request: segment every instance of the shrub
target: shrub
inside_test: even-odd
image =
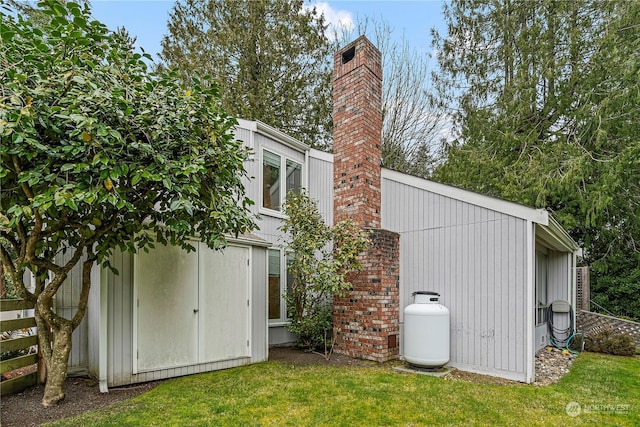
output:
[[[361,267],[357,256],[369,247],[368,233],[360,229],[354,222],[349,220],[341,221],[331,226],[325,224],[315,201],[305,192],[297,193],[289,192],[284,206],[285,220],[280,229],[287,234],[286,249],[293,255],[288,267],[288,271],[294,280],[285,297],[290,321],[288,330],[298,335],[298,345],[306,347],[312,350],[324,351],[325,357],[330,357],[333,345],[332,322],[332,303],[334,295],[345,295],[353,287],[344,276],[351,272],[358,271]]]
[[[585,337],[585,350],[593,352],[602,353],[625,356],[633,356],[635,353],[635,347],[631,336],[624,334],[614,332],[612,329],[604,329],[595,333]]]

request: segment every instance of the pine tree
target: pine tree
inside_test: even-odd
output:
[[[640,270],[640,153],[636,126],[640,121],[638,70],[640,66],[640,29],[637,25],[640,7],[637,2],[587,0],[570,2],[551,0],[538,1],[512,0],[493,2],[478,0],[457,0],[444,8],[449,31],[446,39],[435,34],[435,44],[439,52],[440,71],[435,77],[443,105],[457,107],[456,122],[461,138],[449,148],[447,162],[435,172],[437,179],[532,206],[549,208],[585,249],[585,262],[607,275],[618,274],[623,270],[632,278],[635,270]]]
[[[176,3],[171,13],[168,25],[169,33],[162,41],[162,58],[168,66],[178,70],[185,81],[189,81],[194,72],[209,74],[220,83],[222,108],[233,115],[250,120],[259,120],[285,132],[312,146],[320,148],[330,145],[331,117],[331,46],[325,34],[324,18],[313,9],[304,8],[302,0],[212,0],[206,1],[184,0]]]

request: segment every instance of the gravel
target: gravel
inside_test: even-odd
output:
[[[576,355],[564,350],[549,346],[537,351],[535,362],[535,385],[542,386],[553,384],[569,372],[569,368],[575,359]]]

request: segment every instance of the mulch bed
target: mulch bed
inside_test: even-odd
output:
[[[1,401],[0,420],[1,425],[6,427],[15,426],[27,427],[38,426],[44,423],[59,419],[71,417],[87,411],[99,409],[121,401],[129,399],[152,389],[163,381],[159,381],[118,388],[110,388],[108,393],[104,394],[100,393],[98,385],[93,379],[77,377],[67,379],[65,383],[66,398],[57,406],[45,408],[40,404],[45,386],[36,386],[14,395],[3,397]],[[289,347],[270,348],[269,359],[299,365],[310,365],[317,364],[335,366],[373,367],[381,365],[368,361],[335,354],[328,361],[323,355]],[[450,380],[456,380],[495,384],[511,384],[515,382],[494,377],[455,370],[446,377]],[[390,364],[400,364],[396,360]]]

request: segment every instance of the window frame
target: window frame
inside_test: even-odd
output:
[[[546,313],[549,303],[548,298],[549,300],[549,263],[548,254],[546,250],[542,248],[537,248],[535,252],[535,326],[541,326],[547,324]],[[542,261],[544,265],[544,281],[541,283],[541,264]],[[544,302],[540,304],[541,297],[544,297]],[[540,288],[542,283],[544,289]]]
[[[290,323],[290,319],[287,315],[287,306],[285,297],[288,287],[289,274],[287,260],[288,262],[288,257],[292,255],[292,252],[291,252],[279,247],[269,247],[267,255],[267,296],[268,304],[267,308],[268,326],[285,326]],[[269,306],[271,300],[269,279],[270,275],[270,257],[271,251],[277,251],[279,259],[279,292],[280,314],[278,318],[270,319],[270,308]]]
[[[260,199],[259,213],[279,218],[284,218],[286,217],[281,208],[286,199],[287,189],[287,168],[288,164],[299,165],[299,188],[301,192],[304,187],[304,181],[305,161],[301,162],[276,150],[269,148],[261,147],[260,170],[260,186],[261,190]],[[279,194],[278,209],[269,208],[265,206],[265,178],[264,173],[265,157],[265,152],[280,158],[279,177],[278,176]]]

